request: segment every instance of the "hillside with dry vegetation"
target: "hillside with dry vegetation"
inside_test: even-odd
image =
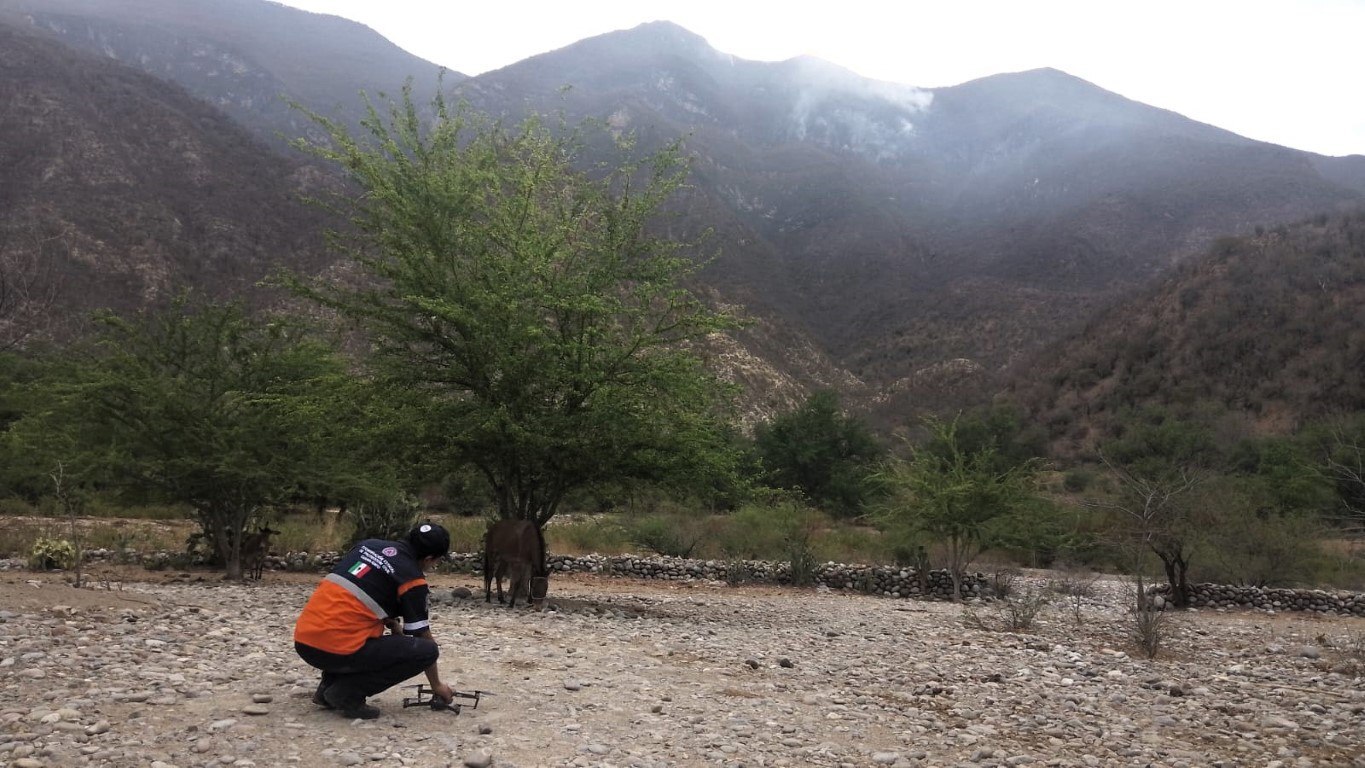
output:
[[[1290,434],[1305,422],[1365,409],[1365,211],[1334,216],[1322,215],[1294,225],[1261,229],[1249,237],[1221,239],[1205,254],[1142,293],[1100,315],[1085,330],[1057,344],[1016,372],[1010,391],[1044,421],[1055,439],[1070,446],[1090,445],[1112,432],[1122,413],[1153,405],[1187,413],[1203,408],[1227,409],[1256,434]]]
[[[186,289],[248,298],[257,282],[279,267],[314,269],[324,263],[321,230],[336,221],[300,198],[335,181],[315,167],[281,157],[221,112],[174,85],[103,58],[81,53],[38,33],[0,24],[0,148],[0,256],[11,272],[23,264],[41,270],[45,289],[56,296],[46,321],[62,324],[98,307],[134,308]]]

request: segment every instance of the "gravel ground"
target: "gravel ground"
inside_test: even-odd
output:
[[[433,630],[443,645],[443,676],[458,689],[491,691],[478,708],[456,715],[400,706],[410,689],[393,689],[371,700],[384,711],[378,721],[350,721],[309,703],[317,676],[291,650],[292,621],[318,577],[270,573],[262,584],[224,584],[211,575],[155,575],[133,570],[99,576],[92,588],[76,590],[55,577],[0,573],[0,761],[12,766],[342,766],[381,762],[411,766],[691,766],[1365,766],[1365,619],[1208,611],[1171,614],[1169,649],[1154,662],[1139,658],[1126,638],[1122,590],[1112,583],[1084,605],[1082,624],[1057,605],[1027,633],[992,632],[966,620],[961,606],[806,590],[565,577],[551,583],[553,610],[540,613],[485,605],[475,577],[438,576]],[[974,614],[986,624],[999,617],[995,605],[979,605]],[[454,587],[472,587],[472,598],[452,597]]]

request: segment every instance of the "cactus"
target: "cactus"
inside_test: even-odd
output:
[[[33,545],[29,558],[29,566],[33,570],[43,571],[57,569],[67,570],[75,566],[77,557],[75,544],[65,539],[39,538]]]

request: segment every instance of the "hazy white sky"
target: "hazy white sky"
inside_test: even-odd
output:
[[[714,48],[750,60],[780,60],[803,54],[814,55],[872,78],[926,87],[952,85],[989,74],[1052,66],[1125,96],[1254,138],[1330,155],[1365,154],[1365,0],[1151,0],[1121,3],[1108,0],[850,0],[803,3],[793,0],[645,0],[478,2],[435,0],[284,0],[287,5],[347,17],[368,25],[404,49],[455,71],[475,75],[603,33],[655,20],[671,20],[706,38]]]

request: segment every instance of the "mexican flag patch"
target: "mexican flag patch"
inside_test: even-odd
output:
[[[350,574],[357,578],[361,578],[372,569],[368,564],[362,562],[358,562],[349,569]]]

